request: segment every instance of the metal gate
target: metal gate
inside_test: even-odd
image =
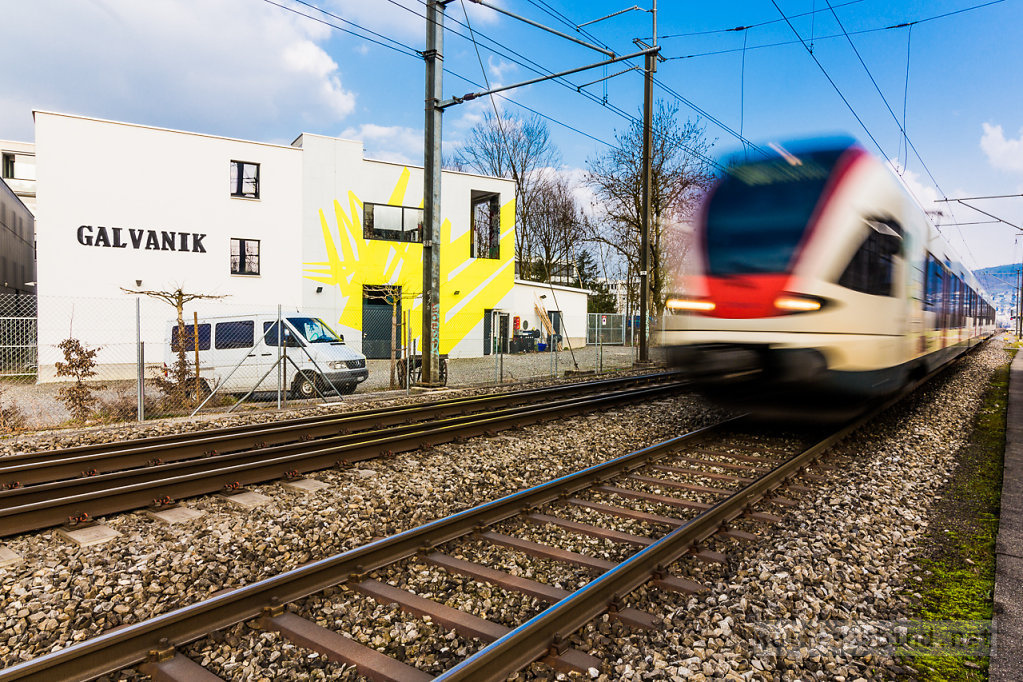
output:
[[[625,345],[626,339],[625,329],[626,315],[618,313],[588,313],[587,320],[587,343],[594,345]]]
[[[13,377],[32,378],[36,376],[38,362],[37,347],[37,299],[35,295],[0,293],[0,378]]]

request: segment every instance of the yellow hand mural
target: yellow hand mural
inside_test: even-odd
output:
[[[413,303],[403,305],[403,309],[420,312],[409,316],[413,335],[421,340],[422,245],[418,243],[365,239],[363,227],[363,202],[350,190],[348,194],[349,212],[335,199],[333,203],[337,240],[323,210],[318,211],[327,261],[304,263],[305,278],[327,286],[337,286],[341,293],[341,302],[336,321],[349,328],[362,329],[362,286],[396,285],[402,287],[403,298]],[[515,205],[513,199],[500,207],[500,259],[470,258],[470,230],[466,230],[458,239],[451,241],[451,220],[443,219],[441,227],[441,306],[440,353],[448,353],[482,321],[484,309],[499,307],[499,302],[511,291],[514,281],[514,229]],[[408,167],[402,170],[388,201],[388,205],[403,206],[410,174]]]

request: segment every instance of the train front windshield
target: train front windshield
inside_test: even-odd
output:
[[[714,191],[706,210],[705,241],[709,275],[720,276],[787,272],[833,167],[845,149],[812,152],[795,156],[779,157],[759,162],[738,164],[728,169],[727,174]]]

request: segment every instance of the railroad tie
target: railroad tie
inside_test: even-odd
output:
[[[461,635],[475,638],[488,643],[495,641],[512,630],[508,627],[410,593],[377,580],[369,579],[351,586],[357,591],[376,600],[382,604],[396,603],[403,610],[419,617],[429,616],[435,622],[446,628],[453,629]],[[549,656],[545,661],[553,667],[581,672],[586,672],[590,667],[601,668],[601,660],[577,650],[574,655],[565,656],[573,650],[569,649],[556,656]]]
[[[150,676],[157,682],[225,682],[222,678],[209,671],[191,659],[183,655],[176,653],[167,660],[146,662],[139,667],[140,671]]]
[[[538,524],[551,524],[570,531],[588,536],[641,547],[652,545],[656,540],[646,537],[609,529],[537,513],[532,513],[522,517],[528,521]]]
[[[354,640],[290,612],[286,612],[275,617],[264,616],[260,622],[265,629],[278,632],[294,644],[318,652],[333,661],[355,666],[361,674],[377,682],[425,682],[434,678],[433,676],[354,641]]]
[[[615,516],[656,524],[666,525],[673,528],[683,525],[684,521],[680,519],[645,512],[629,508],[614,506],[577,498],[568,498],[563,503],[590,509]]]

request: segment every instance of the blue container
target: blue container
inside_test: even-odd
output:
[[[538,343],[538,351],[541,352],[545,352],[547,349],[547,344],[545,343]]]

